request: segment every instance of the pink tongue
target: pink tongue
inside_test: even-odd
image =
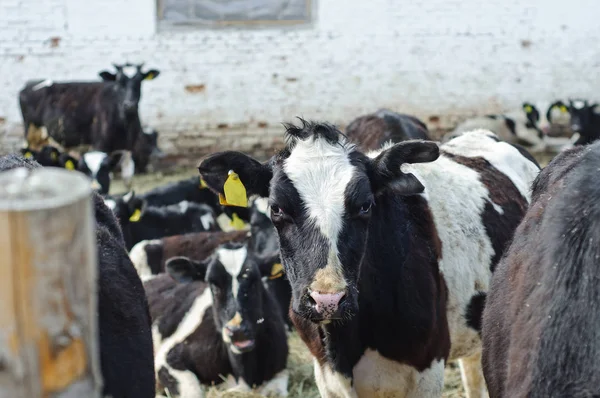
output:
[[[254,342],[251,340],[247,340],[245,341],[237,341],[233,343],[235,346],[241,348],[245,348],[251,345]]]

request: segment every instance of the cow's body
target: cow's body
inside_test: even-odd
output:
[[[200,165],[200,172],[211,188],[219,191],[228,168],[238,172],[249,193],[269,195],[272,221],[277,228],[283,263],[292,287],[292,320],[315,359],[315,375],[321,395],[325,397],[432,397],[442,395],[444,365],[448,359],[459,359],[469,397],[484,396],[485,391],[479,358],[481,347],[478,329],[482,307],[481,292],[487,291],[492,271],[525,211],[529,198],[528,187],[539,171],[538,167],[512,145],[502,142],[489,131],[468,132],[439,148],[434,142],[406,141],[365,156],[357,152],[330,126],[303,122],[303,127],[288,127],[291,145],[264,165],[235,152],[215,154]]]
[[[169,390],[172,396],[191,397],[201,396],[201,385],[221,384],[226,376],[226,386],[248,391],[252,387],[263,393],[275,393],[281,396],[287,395],[287,373],[285,369],[288,350],[284,325],[274,299],[261,282],[259,271],[254,262],[249,265],[246,248],[239,245],[234,249],[220,247],[214,255],[215,259],[206,261],[201,270],[197,268],[184,278],[190,283],[176,283],[171,276],[164,274],[145,282],[153,320],[153,332],[155,351],[155,368],[159,385]],[[205,277],[210,283],[204,282]]]
[[[112,209],[120,223],[125,239],[127,249],[131,250],[135,244],[144,240],[153,240],[168,236],[178,235],[195,232],[218,231],[214,212],[210,206],[185,201],[172,205],[160,207],[145,206],[144,202],[135,196],[134,191],[130,193],[118,199],[104,199],[108,206]]]
[[[150,315],[142,284],[124,248],[123,237],[114,215],[104,204],[102,198],[96,194],[92,194],[96,227],[96,242],[98,253],[98,316],[100,361],[104,387],[103,396],[110,396],[114,398],[128,398],[132,397],[155,398],[155,381],[153,369],[153,351]],[[34,168],[40,166],[22,158],[10,155],[0,158],[0,171],[18,167]]]
[[[139,68],[137,74],[131,78],[125,75],[121,66],[117,66],[117,75],[106,72],[100,72],[105,81],[95,82],[55,82],[51,80],[38,80],[27,82],[19,94],[19,102],[24,123],[25,138],[34,151],[37,145],[56,143],[60,148],[71,148],[83,146],[90,146],[95,150],[109,154],[116,150],[128,150],[132,151],[137,171],[144,171],[152,153],[156,148],[145,134],[140,121],[137,107],[139,100],[139,87],[143,78],[153,78],[158,75],[158,71],[152,71],[142,74]]]
[[[600,294],[598,288],[600,248],[600,208],[598,201],[600,194],[597,176],[600,165],[600,143],[569,149],[558,155],[540,174],[533,185],[531,206],[515,234],[513,242],[499,265],[493,277],[483,317],[483,361],[485,377],[491,397],[600,397],[600,372],[597,366],[600,360]]]
[[[379,149],[387,142],[399,142],[412,139],[429,139],[427,126],[423,122],[411,115],[401,114],[385,109],[380,109],[374,113],[358,117],[349,124],[345,132],[350,141],[355,143],[362,151],[367,151]]]

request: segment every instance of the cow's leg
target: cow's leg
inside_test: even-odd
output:
[[[463,385],[465,389],[467,398],[483,398],[488,397],[488,395],[483,374],[481,362],[481,351],[471,356],[458,359]]]
[[[179,398],[203,398],[205,393],[199,381],[194,373],[188,370],[177,370],[170,368],[169,372],[171,376],[175,381],[176,387],[178,391],[178,394],[174,394],[170,392],[172,396],[176,396]]]
[[[320,366],[317,360],[314,360],[314,369],[315,379],[321,398],[358,398],[358,396],[352,385],[351,380],[334,371],[327,365]]]

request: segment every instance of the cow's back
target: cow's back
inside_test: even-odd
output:
[[[480,323],[481,308],[474,314],[468,314],[473,303],[481,299],[481,292],[487,292],[492,273],[526,210],[530,198],[529,187],[539,171],[536,165],[525,157],[512,145],[498,141],[494,134],[481,130],[473,133],[467,133],[441,146],[441,155],[436,162],[402,166],[403,171],[413,173],[425,187],[424,196],[432,213],[436,231],[441,242],[442,252],[439,265],[448,289],[448,319],[452,343],[450,359],[469,355],[479,348],[480,340],[477,328]]]
[[[514,240],[493,278],[483,320],[483,356],[484,372],[491,397],[518,396],[543,397],[567,397],[600,396],[600,372],[597,367],[600,357],[600,314],[597,309],[600,305],[600,295],[597,288],[600,229],[598,224],[600,209],[597,199],[600,195],[600,188],[597,183],[597,171],[600,167],[600,144],[588,149],[577,148],[554,159],[542,172],[534,185],[533,200],[526,216],[516,232]]]

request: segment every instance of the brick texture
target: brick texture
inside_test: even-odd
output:
[[[110,67],[111,62],[142,62],[162,71],[156,80],[144,83],[140,112],[144,123],[155,126],[161,134],[160,144],[168,153],[195,156],[226,147],[265,154],[282,143],[280,122],[293,120],[295,116],[330,121],[343,126],[358,115],[383,107],[415,114],[434,128],[448,128],[469,115],[512,109],[524,101],[552,100],[576,95],[596,100],[596,77],[600,71],[600,47],[595,45],[600,29],[597,19],[600,3],[594,0],[573,0],[567,4],[543,1],[489,0],[366,1],[316,0],[314,22],[308,26],[210,29],[189,27],[175,29],[162,26],[155,20],[155,0],[1,0],[0,5],[0,153],[16,149],[21,143],[22,129],[17,94],[27,79],[51,78],[57,81],[96,79],[98,71]]]

